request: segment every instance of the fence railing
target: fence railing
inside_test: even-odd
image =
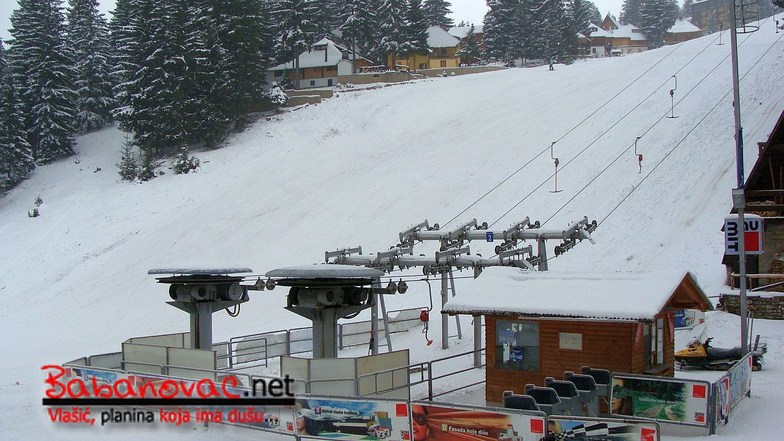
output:
[[[240,366],[247,367],[263,364],[266,368],[269,359],[286,355],[293,355],[312,352],[312,327],[300,327],[246,335],[234,337],[226,342],[213,343],[213,347],[218,353],[218,366],[223,369],[233,369]],[[339,345],[337,349],[343,349],[364,344],[370,344],[371,328],[371,320],[358,322],[342,323],[338,324],[337,335]],[[389,312],[388,326],[390,334],[403,332],[414,327],[419,324],[419,312],[422,308],[409,308]],[[383,329],[383,321],[379,320],[379,329]]]

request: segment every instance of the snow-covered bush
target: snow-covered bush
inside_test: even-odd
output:
[[[190,155],[187,147],[184,146],[180,148],[178,153],[173,162],[172,168],[175,174],[186,174],[191,171],[195,171],[200,165],[199,159],[195,157]]]
[[[285,104],[288,99],[287,95],[281,86],[277,83],[273,83],[273,84],[268,93],[270,101],[274,104],[278,106]]]

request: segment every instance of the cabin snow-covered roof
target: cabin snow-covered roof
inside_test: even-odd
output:
[[[620,25],[616,30],[609,31],[611,36],[615,38],[628,38],[633,41],[644,41],[648,39],[639,27],[629,24],[628,25]]]
[[[672,27],[671,27],[666,31],[671,34],[682,33],[686,33],[699,32],[702,30],[693,24],[686,20],[678,19],[680,20],[676,20]]]
[[[427,43],[430,48],[440,48],[453,47],[457,46],[460,42],[459,38],[449,34],[449,33],[439,26],[430,26],[427,30],[428,37],[427,39]]]
[[[484,270],[478,278],[458,287],[456,296],[450,299],[444,307],[444,312],[455,314],[477,314],[577,318],[630,321],[651,320],[668,306],[689,307],[686,303],[700,304],[705,309],[711,309],[710,303],[691,273],[681,271],[641,273],[580,273],[555,271],[541,272],[528,271],[507,267],[492,267]],[[674,295],[684,283],[689,287],[688,299],[673,300]]]
[[[336,44],[327,38],[323,38],[312,45],[309,51],[302,52],[299,57],[299,69],[318,67],[336,66],[343,58],[343,52],[348,53],[348,60],[352,60],[354,55],[351,51]],[[268,70],[275,70],[294,69],[294,60],[278,65]],[[315,47],[324,47],[324,50],[316,50]],[[357,59],[364,58],[357,54]]]
[[[449,28],[448,33],[453,36],[461,39],[467,36],[471,26],[458,26]],[[483,25],[474,25],[474,34],[479,34],[483,33]]]
[[[591,25],[597,30],[592,31],[590,35],[591,38],[596,37],[612,37],[612,36],[611,32],[604,30],[601,26],[594,24]]]

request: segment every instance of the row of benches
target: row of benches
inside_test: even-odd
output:
[[[611,377],[609,371],[604,369],[593,369],[589,367],[582,367],[580,375],[570,371],[564,372],[563,380],[557,380],[552,377],[547,377],[543,387],[532,384],[525,385],[524,394],[517,394],[512,391],[504,391],[503,396],[503,404],[505,408],[542,411],[549,415],[599,416],[599,400],[603,399],[607,403],[609,398]]]

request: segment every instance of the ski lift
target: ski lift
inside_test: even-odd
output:
[[[718,41],[717,45],[722,45],[725,43],[722,43],[723,24],[724,23],[719,23],[720,27],[719,34],[719,43]]]
[[[420,311],[420,320],[423,324],[423,328],[422,333],[424,334],[427,346],[430,346],[434,341],[428,337],[429,323],[429,313],[433,308],[432,291],[430,282],[428,277],[424,280],[427,284],[430,303],[430,307]]]
[[[634,148],[635,148],[634,152],[637,157],[639,166],[639,172],[637,173],[641,173],[643,157],[643,155],[637,151],[637,141],[642,138],[639,136],[637,136],[634,143]]]
[[[554,161],[555,172],[554,175],[554,190],[550,192],[553,193],[557,193],[562,191],[563,190],[558,190],[557,182],[557,178],[559,163],[559,159],[555,157],[554,156],[553,151],[553,147],[556,142],[552,142],[550,149],[551,157]]]
[[[735,21],[736,33],[741,34],[753,33],[759,30],[759,21],[760,17],[759,12],[758,0],[733,0],[733,6],[735,9]]]
[[[677,78],[674,74],[672,77],[675,81],[675,85],[673,89],[670,89],[669,93],[671,97],[671,115],[666,117],[669,118],[678,118],[678,116],[674,116],[674,94],[677,89]]]

